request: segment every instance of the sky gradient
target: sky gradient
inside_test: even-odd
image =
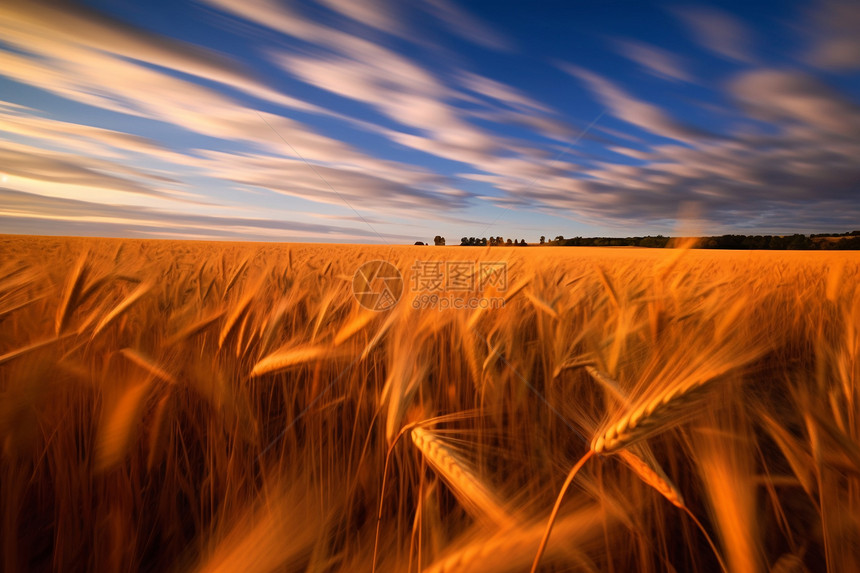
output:
[[[624,236],[654,234],[773,234],[851,231],[860,224],[860,1],[655,3],[632,1],[456,2],[452,0],[321,0],[317,3],[263,0],[37,2],[5,0],[0,4],[0,233],[276,241],[406,243],[442,235],[453,245],[463,236],[502,236],[536,242],[539,236]]]

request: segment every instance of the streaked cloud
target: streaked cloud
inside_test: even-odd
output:
[[[63,234],[65,229],[76,229],[88,225],[110,231],[110,236],[140,236],[155,235],[182,236],[188,235],[215,238],[261,238],[267,240],[295,240],[328,238],[332,240],[358,241],[379,239],[374,232],[361,223],[351,226],[343,226],[303,221],[191,214],[145,208],[96,203],[74,199],[50,197],[0,188],[0,221],[9,232],[14,232],[15,226],[25,223],[36,226],[45,234]],[[412,236],[389,234],[382,237],[396,241],[402,241]]]
[[[674,81],[692,82],[693,78],[685,69],[680,57],[670,52],[642,42],[627,40],[620,40],[614,43],[616,48],[619,53],[637,64],[649,73],[657,77]]]
[[[463,39],[493,50],[506,51],[514,50],[513,42],[496,31],[450,0],[423,0],[429,12],[447,26],[450,31]]]
[[[713,7],[697,6],[689,6],[676,9],[675,13],[686,26],[691,37],[705,48],[727,59],[745,63],[751,63],[755,62],[753,34],[740,18]]]
[[[321,0],[322,4],[334,11],[363,24],[391,34],[398,34],[402,32],[402,25],[396,17],[397,7],[396,3],[388,0]]]
[[[47,153],[42,149],[7,143],[0,143],[0,163],[5,174],[23,178],[47,182],[93,187],[129,193],[154,196],[169,197],[169,194],[150,187],[132,178],[106,172],[112,167],[121,173],[142,179],[154,179],[162,183],[174,182],[169,179],[100,161],[67,154]]]
[[[800,122],[829,134],[855,138],[860,138],[860,106],[825,83],[806,73],[764,69],[758,69],[741,75],[731,83],[730,90],[755,117],[768,121],[781,121]]]
[[[813,13],[812,49],[808,59],[814,64],[823,68],[837,71],[844,70],[860,70],[860,3],[848,0],[822,0],[812,9]]]
[[[673,118],[657,106],[639,99],[629,94],[606,78],[577,66],[566,64],[560,64],[562,69],[582,81],[601,102],[608,107],[611,113],[616,117],[651,133],[663,137],[686,141],[707,135],[704,131],[684,123]]]
[[[112,58],[99,58],[97,54],[113,56],[114,66],[119,61],[116,57],[139,62],[153,64],[219,83],[280,105],[307,110],[319,109],[312,105],[282,94],[242,70],[238,63],[220,54],[191,44],[148,32],[79,4],[54,2],[32,2],[28,0],[9,0],[0,5],[0,31],[4,42],[57,63],[74,64],[80,57],[98,63],[105,63]],[[101,73],[110,74],[111,68],[106,68]]]
[[[708,219],[713,234],[737,228],[762,232],[779,232],[786,229],[810,232],[822,225],[838,228],[855,226],[860,214],[858,195],[860,168],[855,158],[860,154],[860,107],[834,89],[805,74],[760,70],[741,73],[729,83],[729,92],[740,109],[747,110],[760,122],[767,122],[767,127],[756,131],[739,130],[720,138],[700,138],[680,144],[657,145],[646,152],[615,146],[612,150],[643,161],[638,165],[604,163],[583,172],[583,177],[547,179],[532,188],[512,186],[505,190],[510,194],[497,202],[511,209],[540,202],[547,211],[561,210],[623,226],[626,221],[648,219],[655,227],[675,219],[681,206],[693,206]]]

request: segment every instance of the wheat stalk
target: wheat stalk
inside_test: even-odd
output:
[[[96,451],[96,470],[105,470],[119,463],[130,446],[133,431],[137,422],[147,391],[150,386],[150,380],[146,380],[128,388],[109,412],[104,413],[99,433],[99,440]]]
[[[258,277],[252,286],[246,289],[244,294],[232,312],[228,316],[220,332],[218,344],[219,349],[222,349],[227,339],[245,318],[246,313],[250,312],[253,301],[259,297],[269,271],[265,269]],[[243,264],[243,266],[247,264],[247,259]]]
[[[245,257],[239,265],[235,268],[227,282],[224,291],[225,298],[231,289],[235,284],[241,274],[247,267],[249,262],[249,258]],[[225,274],[224,269],[224,264],[225,262],[222,258],[222,276]]]
[[[193,337],[201,332],[221,318],[225,314],[225,310],[220,310],[207,317],[189,325],[179,331],[166,342],[167,345],[171,345],[183,340]]]
[[[592,440],[591,448],[596,454],[612,453],[661,431],[684,420],[698,401],[706,394],[714,380],[760,356],[765,348],[760,344],[747,344],[743,346],[736,343],[713,349],[702,349],[704,357],[679,370],[673,370],[671,363],[655,379],[662,380],[674,378],[672,382],[650,384],[651,390],[643,395],[639,402],[622,411],[619,417],[606,425]]]
[[[488,487],[481,482],[468,467],[462,459],[445,446],[443,442],[433,433],[419,426],[411,430],[411,437],[413,442],[422,453],[427,461],[453,491],[464,507],[471,509],[477,517],[489,519],[502,527],[509,527],[512,523],[509,515],[502,507],[496,496],[491,493]]]
[[[678,508],[685,509],[685,505],[682,495],[665,474],[662,469],[658,464],[650,464],[635,454],[628,450],[623,450],[618,454],[621,458],[628,466],[645,483],[650,486]]]
[[[148,282],[142,283],[131,293],[113,309],[106,315],[102,319],[97,325],[91,334],[91,338],[94,338],[109,325],[118,318],[128,311],[130,307],[146,294],[152,287],[154,283]]]
[[[172,375],[157,365],[150,359],[139,352],[131,348],[124,348],[119,352],[133,363],[150,373],[155,377],[175,385],[177,381]]]
[[[0,356],[0,365],[39,349],[58,342],[73,335],[69,333],[65,335],[40,341],[7,353]]]
[[[593,439],[591,447],[596,454],[613,453],[623,448],[658,432],[665,425],[678,421],[689,408],[695,399],[700,398],[706,385],[702,383],[685,387],[675,387],[661,393],[649,401],[627,412],[617,421],[610,425]]]
[[[353,318],[341,328],[335,337],[333,342],[335,346],[338,346],[360,331],[371,321],[378,316],[378,313],[373,311],[364,311]]]
[[[587,363],[585,367],[587,373],[597,382],[612,395],[622,403],[627,403],[628,400],[626,394],[621,388],[620,384],[608,374]]]
[[[454,573],[463,572],[476,573],[485,571],[495,573],[521,571],[529,565],[530,557],[541,543],[545,528],[539,524],[527,527],[519,527],[511,531],[499,532],[488,539],[472,542],[467,546],[437,561],[423,570],[423,573]],[[596,504],[577,510],[561,519],[556,528],[558,543],[553,544],[548,551],[548,555],[551,559],[565,554],[577,555],[577,546],[582,545],[603,532],[600,524],[605,522],[607,511]]]
[[[545,551],[548,542],[565,494],[578,472],[592,456],[595,452],[589,449],[571,469],[558,495],[536,553],[530,572],[536,573],[541,559]]]
[[[57,336],[61,333],[65,326],[74,308],[77,299],[82,289],[86,278],[88,268],[87,263],[87,254],[85,253],[79,259],[68,278],[60,304],[57,310],[55,322],[55,329]]]
[[[255,364],[250,375],[252,377],[256,377],[285,370],[294,366],[318,360],[326,356],[328,352],[327,348],[323,346],[303,346],[275,352],[265,357]]]

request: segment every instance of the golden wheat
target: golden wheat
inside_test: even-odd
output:
[[[15,572],[103,570],[401,572],[564,570],[587,571],[849,571],[860,558],[860,416],[856,415],[860,374],[860,258],[851,253],[740,253],[670,249],[597,249],[332,246],[22,237],[0,237],[0,570]],[[476,284],[471,291],[435,290],[438,299],[499,297],[503,307],[423,308],[419,261],[464,266],[505,263],[510,284]],[[377,313],[361,308],[350,291],[356,266],[384,258],[403,272],[404,296],[394,309]],[[571,452],[586,455],[571,469]]]
[[[662,468],[654,462],[648,463],[630,451],[621,451],[619,455],[626,465],[631,468],[642,481],[650,486],[678,508],[684,509],[685,507],[682,495],[672,483],[666,475]]]
[[[431,466],[455,493],[464,505],[472,510],[476,517],[490,520],[502,528],[512,526],[511,518],[487,486],[478,479],[463,460],[444,445],[442,441],[430,431],[419,426],[411,430],[411,439]]]
[[[499,573],[521,571],[528,565],[541,540],[544,530],[540,524],[503,531],[485,539],[480,539],[469,542],[465,547],[456,551],[424,569],[422,573],[447,573],[466,572],[475,573],[486,572]],[[555,529],[557,542],[549,546],[547,550],[548,560],[572,556],[574,563],[581,564],[584,560],[584,553],[579,552],[601,535],[598,525],[612,520],[605,509],[596,505],[579,509],[561,519]]]
[[[150,282],[143,282],[118,304],[99,321],[90,336],[94,338],[109,325],[120,317],[125,313],[137,302],[145,295],[149,292],[154,285]]]
[[[255,364],[250,375],[256,377],[281,371],[296,366],[324,358],[328,354],[328,349],[324,346],[306,346],[286,349],[274,353],[265,357]]]

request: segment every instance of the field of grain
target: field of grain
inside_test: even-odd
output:
[[[59,571],[427,572],[626,571],[757,572],[854,571],[860,559],[860,256],[850,253],[724,252],[670,249],[415,247],[296,245],[0,237],[0,569],[6,572]],[[504,263],[507,281],[469,292],[474,297],[504,301],[498,308],[415,308],[430,286],[415,280],[428,262]],[[363,309],[352,295],[354,274],[363,261],[388,260],[404,274],[402,299],[382,313]]]

